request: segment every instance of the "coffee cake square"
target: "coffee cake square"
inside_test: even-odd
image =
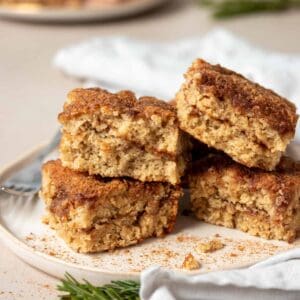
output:
[[[132,92],[124,91],[114,94],[98,88],[91,89],[76,89],[70,92],[67,101],[64,106],[64,110],[59,116],[59,120],[63,127],[63,134],[60,149],[62,164],[67,167],[80,171],[87,172],[91,175],[98,174],[104,177],[114,177],[127,176],[143,181],[165,181],[174,184],[178,184],[185,168],[189,143],[187,135],[179,129],[175,108],[165,102],[149,97],[136,98]]]
[[[178,201],[182,194],[181,188],[167,183],[149,182],[145,183],[130,178],[104,179],[98,176],[92,176],[63,167],[60,160],[46,162],[42,169],[42,184],[41,195],[45,202],[47,211],[46,221],[71,248],[78,252],[87,253],[104,251],[136,244],[149,237],[160,237],[172,231],[176,219],[178,207]]]
[[[185,76],[186,80],[177,94],[176,99],[177,113],[181,129],[187,132],[200,141],[208,145],[224,152],[238,162],[248,167],[256,167],[267,170],[273,170],[279,161],[288,144],[294,135],[297,121],[296,108],[292,103],[276,94],[272,91],[248,80],[241,75],[217,65],[212,65],[198,58],[191,66]]]
[[[290,242],[294,241],[297,233],[300,229],[300,163],[292,161],[290,158],[284,157],[281,160],[275,171],[269,172],[259,169],[250,169],[235,162],[225,155],[212,154],[197,162],[189,173],[188,180],[190,191],[190,198],[192,210],[197,218],[206,222],[231,228],[237,228],[250,234],[268,239],[276,239]]]

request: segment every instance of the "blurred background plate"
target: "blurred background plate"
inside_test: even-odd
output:
[[[25,21],[48,22],[80,22],[108,20],[122,17],[126,17],[138,14],[154,8],[171,0],[130,0],[117,4],[97,4],[97,0],[93,0],[81,6],[58,6],[54,7],[48,6],[43,6],[36,4],[20,4],[5,6],[7,5],[0,5],[0,17],[3,17],[11,19]]]

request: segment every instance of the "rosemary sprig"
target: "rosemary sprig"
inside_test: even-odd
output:
[[[239,15],[259,12],[270,11],[282,11],[294,7],[300,7],[300,0],[199,0],[200,4],[207,6],[211,8],[213,12],[213,16],[216,18],[227,18]]]
[[[57,288],[60,291],[65,293],[59,297],[62,300],[140,300],[139,294],[140,284],[141,283],[129,280],[119,281],[112,281],[111,284],[107,284],[99,287],[97,287],[85,280],[81,283],[79,282],[73,277],[70,274],[66,273],[65,277]]]

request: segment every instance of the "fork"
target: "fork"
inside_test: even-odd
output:
[[[61,135],[60,131],[58,131],[48,145],[43,149],[42,149],[33,162],[26,166],[15,174],[2,184],[0,184],[0,191],[7,193],[14,196],[33,196],[37,194],[40,188],[41,184],[41,167],[44,160],[47,155],[55,149],[56,149],[59,143]]]

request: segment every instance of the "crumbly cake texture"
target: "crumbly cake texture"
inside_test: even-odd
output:
[[[294,105],[274,92],[248,80],[241,75],[217,65],[212,65],[198,58],[191,66],[185,76],[186,80],[177,94],[176,99],[177,113],[181,129],[187,132],[199,140],[208,145],[224,152],[240,163],[249,167],[256,167],[272,171],[278,163],[282,154],[285,150],[287,145],[294,136],[297,120],[296,109]]]
[[[63,165],[75,170],[87,172],[91,175],[98,174],[104,177],[117,177],[128,176],[143,181],[154,181],[169,182],[173,184],[178,184],[184,172],[190,144],[188,135],[179,129],[175,108],[165,102],[149,97],[143,97],[138,100],[132,92],[124,91],[114,94],[98,88],[91,89],[75,89],[68,94],[68,99],[64,106],[64,110],[59,116],[59,120],[63,126],[63,134],[60,148],[61,158]]]
[[[201,266],[201,265],[196,259],[193,255],[194,254],[188,253],[190,254],[187,254],[182,264],[182,268],[190,271],[199,269]]]
[[[96,176],[91,176],[71,170],[62,166],[60,160],[46,162],[42,169],[42,186],[41,195],[45,202],[48,213],[45,220],[71,248],[78,252],[87,253],[103,251],[136,244],[149,237],[161,237],[172,231],[176,219],[178,207],[178,201],[182,194],[181,188],[173,186],[168,183],[161,183],[153,182],[145,183],[131,179],[102,179]]]
[[[223,248],[224,248],[225,245],[219,240],[218,239],[214,239],[208,242],[198,244],[195,250],[196,250],[196,252],[201,254],[202,253],[207,253],[214,252]]]
[[[287,157],[283,157],[276,170],[272,172],[264,171],[260,169],[249,169],[235,162],[228,157],[217,155],[210,155],[197,163],[191,171],[188,178],[190,191],[191,208],[197,218],[209,223],[217,225],[221,225],[230,228],[237,228],[250,234],[268,239],[275,239],[293,242],[300,228],[300,164],[293,161]]]

